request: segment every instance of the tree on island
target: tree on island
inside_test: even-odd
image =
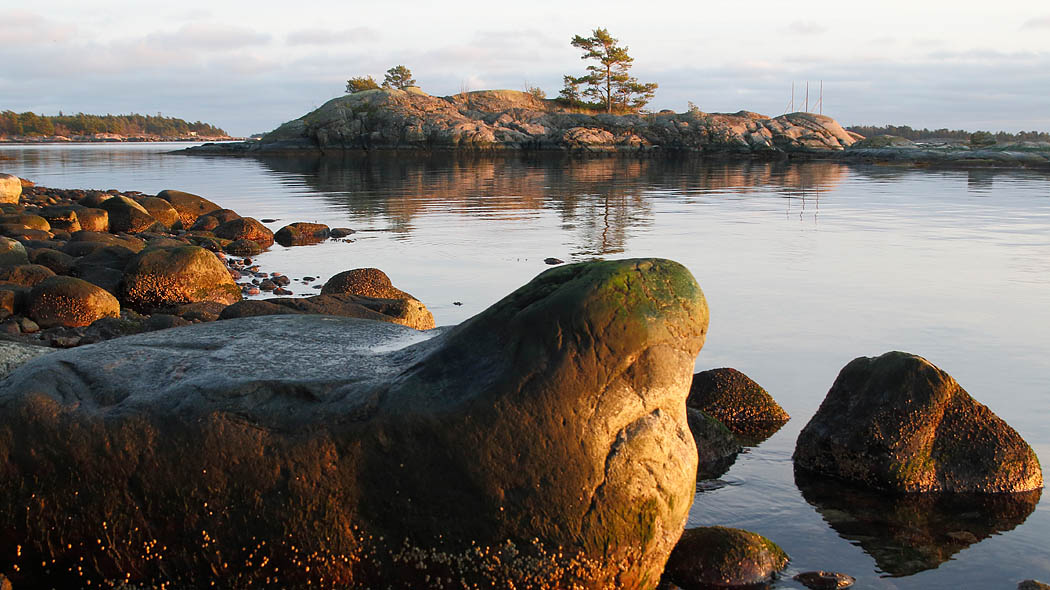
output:
[[[385,88],[395,88],[403,90],[412,86],[416,86],[416,82],[412,77],[411,71],[403,65],[398,65],[387,70],[382,87]]]
[[[606,28],[596,28],[590,37],[575,36],[570,43],[585,52],[581,59],[595,59],[598,63],[587,66],[588,74],[577,77],[566,75],[564,79],[565,86],[559,95],[572,106],[587,106],[580,103],[580,95],[588,97],[595,101],[589,105],[603,108],[609,113],[616,111],[627,112],[636,111],[644,107],[653,97],[658,85],[654,83],[642,83],[628,73],[634,59],[628,53],[628,47],[617,46],[618,40],[610,35]],[[586,86],[581,92],[580,85]]]
[[[345,92],[350,94],[368,90],[380,89],[379,85],[372,76],[360,76],[348,79]]]

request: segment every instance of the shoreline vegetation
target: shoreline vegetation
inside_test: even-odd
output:
[[[18,113],[8,110],[0,111],[0,143],[30,144],[41,143],[90,143],[123,142],[198,141],[222,141],[240,139],[229,136],[223,129],[201,121],[189,122],[182,119],[161,115],[142,115],[135,113],[123,115],[96,115],[80,113],[73,115],[41,115],[31,112]]]

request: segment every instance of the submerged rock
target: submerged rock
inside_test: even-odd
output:
[[[789,557],[779,546],[761,535],[745,530],[717,526],[686,529],[667,561],[665,577],[685,590],[709,590],[713,588],[729,588],[750,587],[770,582],[775,574],[786,566]]]
[[[0,383],[0,517],[7,526],[0,559],[18,566],[13,583],[70,585],[115,578],[199,586],[248,587],[262,584],[385,587],[653,588],[685,524],[695,487],[696,451],[686,424],[685,401],[694,360],[706,334],[707,310],[702,293],[685,267],[664,260],[619,260],[553,268],[459,327],[422,333],[389,323],[310,315],[273,316],[194,325],[54,353],[22,367]]]
[[[329,227],[323,224],[301,222],[297,222],[285,226],[279,229],[274,236],[275,241],[283,246],[287,247],[322,243],[330,237],[331,233]]]
[[[990,410],[976,401],[950,376],[922,357],[902,352],[889,352],[879,357],[858,357],[842,369],[816,414],[800,433],[794,454],[795,465],[815,472],[867,485],[877,489],[905,492],[1024,492],[1042,488],[1043,478],[1036,454],[1018,433]]]
[[[814,590],[842,590],[852,587],[856,580],[854,577],[838,572],[829,572],[820,570],[818,571],[803,572],[792,577],[797,581]]]
[[[687,408],[688,425],[698,451],[698,462],[697,479],[714,479],[726,473],[736,460],[737,454],[742,450],[733,433],[719,420],[695,408]]]

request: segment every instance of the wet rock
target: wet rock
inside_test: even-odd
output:
[[[103,289],[86,281],[74,277],[52,276],[33,287],[27,298],[27,315],[43,327],[64,326],[86,326],[103,317],[114,317],[119,315],[120,309],[119,303],[115,297]]]
[[[128,263],[120,289],[120,299],[134,309],[147,312],[159,307],[169,307],[201,301],[212,301],[232,303],[241,299],[240,291],[221,262],[213,254],[202,248],[194,246],[184,246],[179,248],[146,250],[142,252]]]
[[[794,576],[793,579],[814,590],[842,590],[852,587],[856,580],[851,576],[842,573],[822,571],[817,571],[803,572]]]
[[[1050,590],[1050,584],[1046,584],[1036,580],[1032,579],[1028,580],[1024,580],[1018,584],[1018,590]]]
[[[330,228],[330,237],[338,239],[346,237],[352,234],[356,233],[356,231],[352,229],[348,228]]]
[[[1042,491],[998,494],[935,493],[891,494],[811,473],[795,466],[795,482],[804,499],[813,506],[838,535],[856,545],[873,558],[879,570],[893,576],[908,576],[937,567],[968,546],[1021,525],[1037,507]]]
[[[55,249],[47,248],[39,248],[32,250],[29,254],[29,261],[34,264],[42,265],[48,268],[56,274],[70,274],[75,264],[75,259],[67,254]]]
[[[157,194],[157,198],[165,200],[177,211],[183,228],[190,228],[199,217],[213,211],[221,209],[220,206],[200,196],[176,190],[164,190]]]
[[[7,266],[21,265],[29,263],[27,252],[24,246],[16,240],[4,237],[0,237],[0,267]]]
[[[282,287],[277,287],[271,292],[275,295],[288,296],[293,294],[293,292],[289,290]]]
[[[267,228],[258,221],[249,217],[244,217],[230,220],[217,227],[213,232],[217,237],[234,241],[239,240],[249,240],[256,243],[263,248],[271,246],[274,242],[274,234]]]
[[[687,404],[705,412],[721,421],[728,428],[735,433],[746,435],[759,434],[769,430],[775,431],[790,417],[763,388],[741,372],[731,368],[720,368],[701,372],[694,375],[693,382]]]
[[[49,277],[55,276],[55,272],[45,266],[34,264],[21,265],[6,267],[0,267],[0,281],[3,281],[26,287],[32,287]]]
[[[770,540],[758,534],[743,530],[724,527],[699,527],[685,530],[668,559],[664,575],[672,582],[685,590],[753,586],[770,582],[776,573],[786,566],[789,557],[782,549]]]
[[[31,319],[26,317],[22,317],[17,319],[18,324],[21,332],[27,334],[32,334],[38,332],[40,329],[40,325],[35,322]]]
[[[191,325],[191,321],[175,315],[163,313],[153,313],[147,321],[147,330],[153,331]]]
[[[285,247],[297,246],[315,244],[323,242],[330,237],[330,230],[327,225],[312,223],[298,222],[282,227],[274,236],[275,241]]]
[[[231,209],[219,209],[214,211],[209,212],[208,215],[216,219],[220,225],[239,218],[240,220],[241,216]]]
[[[272,291],[276,288],[276,284],[272,281],[268,279],[263,279],[259,284],[259,288],[264,291]]]
[[[114,196],[102,203],[100,207],[108,212],[110,232],[119,232],[136,233],[144,231],[154,225],[156,221],[143,206],[131,199],[123,196]]]
[[[22,367],[0,382],[0,519],[21,542],[22,566],[14,583],[31,587],[43,580],[60,588],[131,574],[131,583],[175,577],[174,585],[198,586],[219,577],[254,586],[277,574],[287,588],[350,580],[359,587],[427,587],[426,577],[442,576],[450,587],[528,587],[538,579],[551,587],[643,589],[653,586],[686,521],[695,486],[695,450],[686,426],[684,401],[708,315],[702,294],[687,270],[665,260],[619,260],[553,268],[477,316],[452,329],[424,334],[388,323],[304,315],[245,318],[143,334],[52,354]],[[46,567],[50,559],[83,563],[84,571],[67,583]],[[246,564],[244,552],[265,543],[264,559]],[[163,561],[136,549],[144,542],[163,551]],[[29,449],[47,449],[47,462]]]
[[[863,484],[878,489],[903,492],[971,492],[994,493],[1031,491],[1042,487],[1042,473],[1035,453],[1019,434],[985,406],[975,401],[953,378],[922,357],[902,352],[891,352],[878,357],[859,357],[842,369],[816,414],[799,434],[794,455],[795,465],[813,472]]]
[[[0,340],[0,378],[5,376],[18,367],[33,359],[51,352],[51,349],[43,346],[3,340]]]
[[[219,320],[224,320],[240,318],[273,315],[304,314],[305,312],[270,301],[262,300],[244,300],[233,304],[223,309],[219,316]]]
[[[22,193],[22,184],[18,177],[10,174],[0,173],[0,203],[18,203],[20,197]]]
[[[544,258],[544,262],[549,265],[555,265],[564,264],[564,261],[560,259],[552,257]]]
[[[725,474],[735,461],[741,447],[733,433],[717,419],[695,408],[687,408],[688,425],[695,442],[698,452],[698,479],[713,479]]]
[[[70,255],[76,257],[84,256],[102,248],[110,246],[119,246],[136,253],[142,251],[145,246],[145,241],[132,236],[119,236],[109,233],[84,230],[72,234],[70,240],[61,250]]]

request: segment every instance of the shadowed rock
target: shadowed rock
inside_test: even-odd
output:
[[[686,521],[695,486],[696,450],[687,429],[684,400],[708,321],[703,294],[685,267],[664,260],[629,260],[564,266],[547,271],[487,310],[456,327],[422,333],[389,323],[310,315],[271,316],[194,325],[61,352],[31,362],[0,382],[0,520],[0,561],[20,565],[14,585],[73,580],[112,578],[235,587],[270,583],[283,586],[396,587],[653,588]]]
[[[688,425],[698,450],[698,462],[697,479],[715,479],[726,473],[736,460],[737,454],[742,450],[733,433],[721,422],[715,418],[699,410],[687,407],[688,417]]]
[[[906,576],[937,567],[963,549],[993,535],[1011,530],[1023,523],[1035,509],[1041,496],[1041,491],[1007,494],[966,494],[950,493],[890,494],[827,478],[796,467],[795,481],[804,498],[840,536],[859,546],[874,559],[880,570],[893,576]]]
[[[128,263],[120,288],[120,300],[136,310],[147,311],[201,301],[216,301],[229,304],[241,300],[240,290],[234,282],[225,266],[211,252],[196,246],[183,246],[176,248],[160,248],[144,250]]]
[[[775,574],[786,566],[789,557],[779,546],[761,535],[745,530],[717,526],[686,529],[668,560],[665,574],[666,578],[685,590],[709,590],[717,588],[750,588],[770,582]]]
[[[220,209],[221,207],[205,198],[181,191],[167,189],[157,194],[157,198],[168,201],[178,214],[182,227],[187,228],[192,226],[198,217]]]
[[[879,357],[858,357],[842,369],[816,414],[800,433],[794,454],[795,464],[809,470],[885,490],[908,492],[1020,492],[1041,489],[1043,481],[1039,462],[1033,450],[1014,429],[968,394],[953,378],[922,357],[902,352],[889,352]]]

